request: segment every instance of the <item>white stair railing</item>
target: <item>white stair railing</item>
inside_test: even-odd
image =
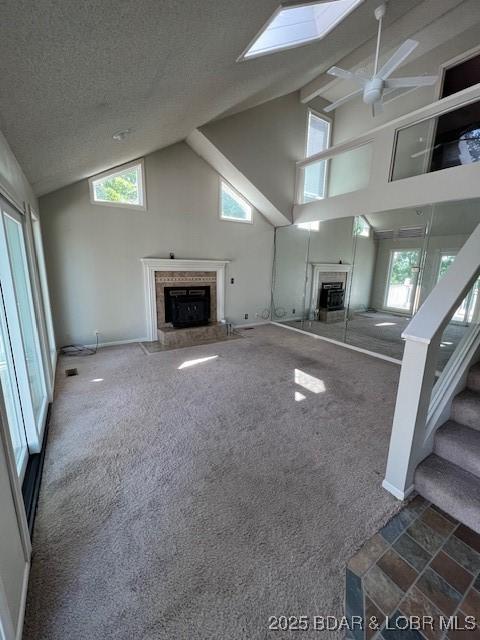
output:
[[[383,487],[399,499],[403,499],[414,489],[414,473],[417,466],[432,450],[432,425],[429,419],[437,365],[443,332],[456,310],[480,274],[480,224],[458,253],[454,262],[429,295],[402,335],[406,343],[402,363],[385,477]],[[465,349],[465,340],[457,348],[457,358],[452,357],[441,377],[448,379],[449,369],[454,361],[457,373],[468,369],[472,352]],[[476,323],[473,328],[478,332],[480,326]],[[448,391],[443,386],[443,393]]]

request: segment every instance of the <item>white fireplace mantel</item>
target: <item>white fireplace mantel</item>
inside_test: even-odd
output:
[[[185,259],[141,258],[143,268],[144,286],[146,306],[146,311],[147,337],[149,341],[155,341],[158,339],[157,332],[157,321],[155,275],[155,271],[207,271],[216,272],[216,286],[217,298],[216,302],[217,312],[217,321],[221,322],[225,321],[225,297],[226,267],[230,260]]]
[[[343,263],[322,263],[310,262],[309,266],[311,270],[311,274],[310,305],[312,309],[316,308],[318,301],[318,295],[320,280],[320,273],[350,273],[352,269],[352,265]]]

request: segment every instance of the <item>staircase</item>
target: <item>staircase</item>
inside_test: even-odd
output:
[[[427,457],[415,470],[415,488],[419,494],[480,534],[480,362],[470,369],[465,390],[458,394],[453,400],[450,420],[436,431],[433,454]]]

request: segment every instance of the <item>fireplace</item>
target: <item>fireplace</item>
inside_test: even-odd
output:
[[[319,294],[319,308],[329,311],[338,311],[344,309],[344,303],[345,295],[344,282],[322,282]]]
[[[199,326],[208,324],[210,317],[210,286],[186,286],[182,287],[164,287],[165,322],[169,322],[175,327],[188,327]]]

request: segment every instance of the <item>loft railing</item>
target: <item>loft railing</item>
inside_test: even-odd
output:
[[[480,345],[480,320],[478,310],[478,280],[480,273],[480,225],[479,224],[459,253],[447,272],[432,291],[402,334],[406,344],[402,363],[393,422],[384,487],[399,499],[403,499],[414,489],[414,473],[417,466],[433,449],[433,439],[436,429],[448,419],[452,399],[461,387],[471,362]],[[459,306],[473,288],[477,310],[471,314],[469,326],[438,378],[438,364],[444,342],[443,335],[446,327],[458,312]]]
[[[358,212],[365,213],[426,204],[445,200],[473,198],[480,196],[479,172],[480,142],[475,131],[475,110],[464,109],[480,100],[480,83],[373,129],[355,138],[336,145],[297,163],[297,173],[294,218],[296,222],[342,217]],[[450,139],[443,130],[446,116],[453,112],[465,122],[466,132]],[[459,157],[448,165],[453,180],[445,180],[444,174],[436,169],[446,168],[439,160],[441,153],[449,144]],[[442,133],[437,126],[441,117]],[[404,179],[410,180],[407,189]]]

